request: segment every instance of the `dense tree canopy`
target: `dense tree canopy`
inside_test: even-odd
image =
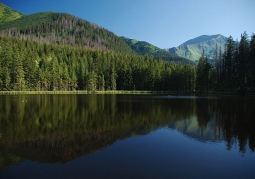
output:
[[[119,53],[108,51],[91,50],[80,48],[73,48],[69,46],[61,46],[36,42],[28,40],[6,37],[0,37],[0,45],[1,49],[0,54],[0,90],[16,90],[20,91],[25,90],[88,90],[92,91],[99,90],[166,90],[189,91],[194,89],[195,67],[190,65],[181,65],[160,60],[156,60],[148,56],[140,56],[133,54]]]
[[[210,64],[205,56],[207,55],[203,53],[196,68],[192,65],[184,65],[168,62],[145,55],[141,56],[131,53],[87,49],[76,47],[64,46],[37,42],[26,39],[7,37],[0,37],[0,90],[15,90],[19,91],[30,90],[86,90],[90,91],[103,90],[141,90],[164,91],[219,91],[238,92],[242,93],[255,90],[255,35],[252,35],[250,41],[246,32],[241,37],[240,43],[234,41],[230,35],[224,51],[216,47],[215,56],[215,64]]]
[[[255,79],[255,74],[254,76],[255,70],[254,65],[255,61],[254,56],[255,53],[254,48],[254,35],[252,35],[250,42],[246,31],[241,36],[240,42],[235,42],[231,36],[228,39],[226,46],[225,52],[223,54],[220,49],[220,53],[216,55],[216,62],[215,66],[216,72],[216,77],[214,82],[217,83],[217,91],[227,91],[240,92],[242,93],[246,91],[255,91],[255,85],[254,83]]]

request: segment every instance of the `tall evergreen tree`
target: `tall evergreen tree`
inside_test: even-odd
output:
[[[208,62],[207,58],[202,55],[202,57],[200,57],[197,67],[197,71],[196,76],[197,76],[196,81],[196,89],[199,91],[208,91],[209,89],[209,80],[210,64]]]
[[[251,38],[250,45],[250,53],[248,65],[249,69],[248,74],[248,78],[249,88],[250,90],[255,91],[255,34],[253,34]]]
[[[233,83],[235,80],[234,76],[235,72],[234,57],[234,42],[232,36],[230,36],[227,41],[227,45],[225,57],[225,77],[224,81],[225,85],[225,90],[233,91],[234,87],[234,83]]]
[[[240,91],[243,92],[246,90],[247,78],[247,73],[249,57],[249,45],[248,36],[246,32],[243,32],[245,33],[241,35],[241,38],[239,48],[239,54],[238,71],[238,79],[239,83]]]
[[[111,86],[111,90],[116,90],[117,88],[117,87],[116,81],[117,75],[114,64],[112,64],[111,71],[111,75],[110,80],[111,84],[110,88]]]
[[[220,90],[222,86],[222,53],[221,46],[218,51],[218,48],[216,48],[216,56],[215,54],[216,64],[215,66],[216,70],[216,84],[217,82],[216,90]]]
[[[11,72],[12,80],[13,90],[20,91],[25,90],[25,81],[23,68],[22,63],[21,57],[18,54],[16,57],[15,55],[13,62]]]
[[[87,79],[86,83],[87,85],[86,89],[89,91],[96,91],[97,89],[97,74],[93,71],[91,72],[87,75]]]

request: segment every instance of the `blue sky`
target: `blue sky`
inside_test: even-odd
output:
[[[240,39],[241,34],[245,31],[250,35],[255,32],[255,0],[0,0],[4,4],[16,10],[25,14],[30,14],[44,11],[65,12],[97,24],[113,32],[117,35],[148,42],[161,48],[168,48],[177,46],[188,40],[201,35],[210,35],[221,34],[227,37],[231,35],[235,39]]]

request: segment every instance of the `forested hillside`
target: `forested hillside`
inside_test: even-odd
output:
[[[138,41],[134,39],[130,39],[125,37],[121,37],[133,51],[140,55],[148,55],[153,57],[156,59],[161,59],[165,61],[170,61],[179,63],[184,64],[195,64],[195,63],[185,58],[174,55],[165,50],[159,48],[150,44],[147,42],[142,41]]]
[[[23,14],[12,9],[6,6],[0,2],[0,25],[2,26],[3,23],[12,21],[19,18],[23,16]]]
[[[75,47],[79,47],[95,49],[100,50],[106,50],[118,52],[133,53],[129,46],[113,33],[99,26],[73,16],[68,14],[62,13],[45,12],[24,16],[11,22],[6,22],[0,26],[0,35],[27,39],[43,43],[62,45],[67,45]]]
[[[244,33],[239,44],[234,43],[233,38],[229,36],[226,51],[216,50],[216,64],[211,66],[206,57],[202,56],[199,61],[197,67],[190,65],[183,65],[154,59],[148,56],[141,56],[133,54],[119,53],[108,51],[93,50],[48,44],[44,44],[28,40],[8,37],[0,37],[0,90],[16,90],[20,91],[27,90],[87,90],[91,91],[100,90],[159,90],[182,91],[223,91],[236,92],[255,91],[255,35],[249,40],[248,35]]]
[[[92,91],[99,90],[162,90],[189,91],[194,89],[195,73],[195,67],[188,65],[180,65],[160,60],[155,60],[151,57],[125,53],[119,53],[108,51],[90,50],[82,48],[75,48],[68,46],[60,46],[51,44],[41,43],[24,39],[5,37],[0,37],[0,90],[16,90],[20,91],[29,90],[88,90]]]

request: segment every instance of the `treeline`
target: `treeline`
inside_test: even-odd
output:
[[[227,41],[225,49],[219,49],[216,45],[215,56],[215,64],[209,64],[207,59],[203,54],[200,59],[197,68],[196,89],[200,91],[221,91],[238,92],[243,93],[247,91],[255,91],[255,35],[253,34],[249,40],[247,33],[245,32],[241,36],[240,42],[236,41],[230,36]]]
[[[30,90],[87,90],[91,91],[100,90],[153,90],[190,91],[195,88],[195,67],[190,65],[181,65],[160,60],[156,60],[148,56],[140,56],[133,54],[123,53],[119,53],[108,51],[91,50],[80,48],[75,48],[68,46],[61,46],[50,44],[34,42],[29,40],[6,37],[0,37],[0,90],[15,90],[19,91]]]
[[[216,48],[215,53],[215,64],[210,64],[203,53],[196,68],[191,65],[182,65],[164,61],[160,59],[156,60],[152,57],[148,56],[141,56],[131,53],[96,50],[42,43],[28,40],[8,37],[0,37],[0,90],[3,91],[17,90],[15,91],[34,90],[38,91],[59,90],[83,90],[94,91],[98,90],[102,91],[107,90],[141,90],[164,91],[213,91],[236,92],[242,93],[255,91],[255,34],[249,39],[245,31],[241,36],[241,41],[236,43],[231,36],[228,39],[225,50]]]
[[[162,59],[164,61],[168,61],[177,63],[184,64],[196,65],[196,63],[192,61],[182,57],[180,57],[176,55],[174,55],[167,51],[163,50],[159,50],[150,55],[152,56],[156,59]]]

